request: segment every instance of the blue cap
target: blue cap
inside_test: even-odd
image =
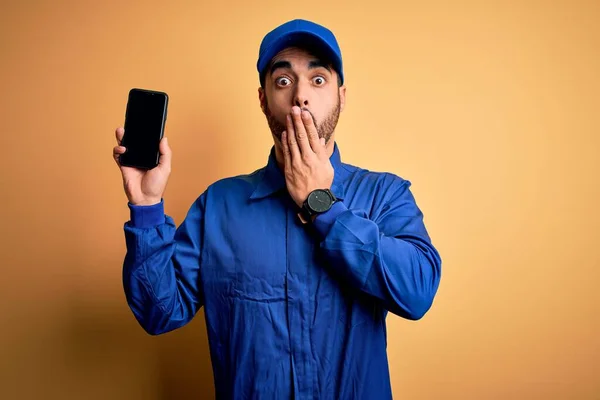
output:
[[[300,45],[310,50],[312,49],[327,57],[340,77],[342,84],[344,80],[341,51],[334,34],[328,29],[320,25],[310,21],[298,19],[284,23],[265,35],[260,46],[257,68],[261,81],[272,58],[282,50],[289,47]]]

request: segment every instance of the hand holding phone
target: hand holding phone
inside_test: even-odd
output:
[[[171,169],[171,150],[166,139],[163,134],[166,118],[166,107],[167,95],[161,92],[148,91],[140,89],[131,89],[127,109],[125,127],[120,127],[115,131],[117,144],[113,149],[113,158],[121,170],[125,192],[130,203],[137,205],[149,205],[159,203],[163,196]],[[161,96],[165,101],[160,100]]]

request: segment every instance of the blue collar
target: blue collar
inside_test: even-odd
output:
[[[274,145],[271,149],[267,165],[261,170],[258,178],[258,182],[250,197],[251,200],[264,198],[286,189],[285,178],[277,163]],[[336,197],[341,200],[345,197],[345,190],[344,179],[346,175],[343,166],[341,162],[341,158],[337,143],[334,143],[334,150],[330,158],[334,171],[334,178],[331,190]]]

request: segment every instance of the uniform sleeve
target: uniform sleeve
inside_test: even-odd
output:
[[[200,261],[201,255],[203,218],[205,199],[204,195],[199,197],[191,207],[181,225],[177,229],[172,218],[164,214],[164,202],[150,206],[136,206],[129,203],[131,218],[124,226],[127,252],[123,263],[123,285],[128,304],[137,320],[147,333],[155,335],[171,331],[188,323],[203,304],[200,280]]]
[[[395,184],[398,188],[393,190],[378,215],[371,220],[364,210],[349,210],[343,202],[336,202],[330,210],[316,218],[315,227],[321,239],[320,247],[334,272],[355,287],[380,300],[388,311],[405,318],[415,320],[422,318],[431,307],[440,282],[441,274],[441,258],[432,244],[423,222],[423,214],[417,206],[409,187],[410,181],[403,181]]]

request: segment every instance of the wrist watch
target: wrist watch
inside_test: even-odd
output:
[[[328,189],[316,189],[311,192],[303,203],[302,210],[301,220],[305,223],[311,220],[313,216],[323,213],[329,210],[332,206],[338,200],[332,192]]]

